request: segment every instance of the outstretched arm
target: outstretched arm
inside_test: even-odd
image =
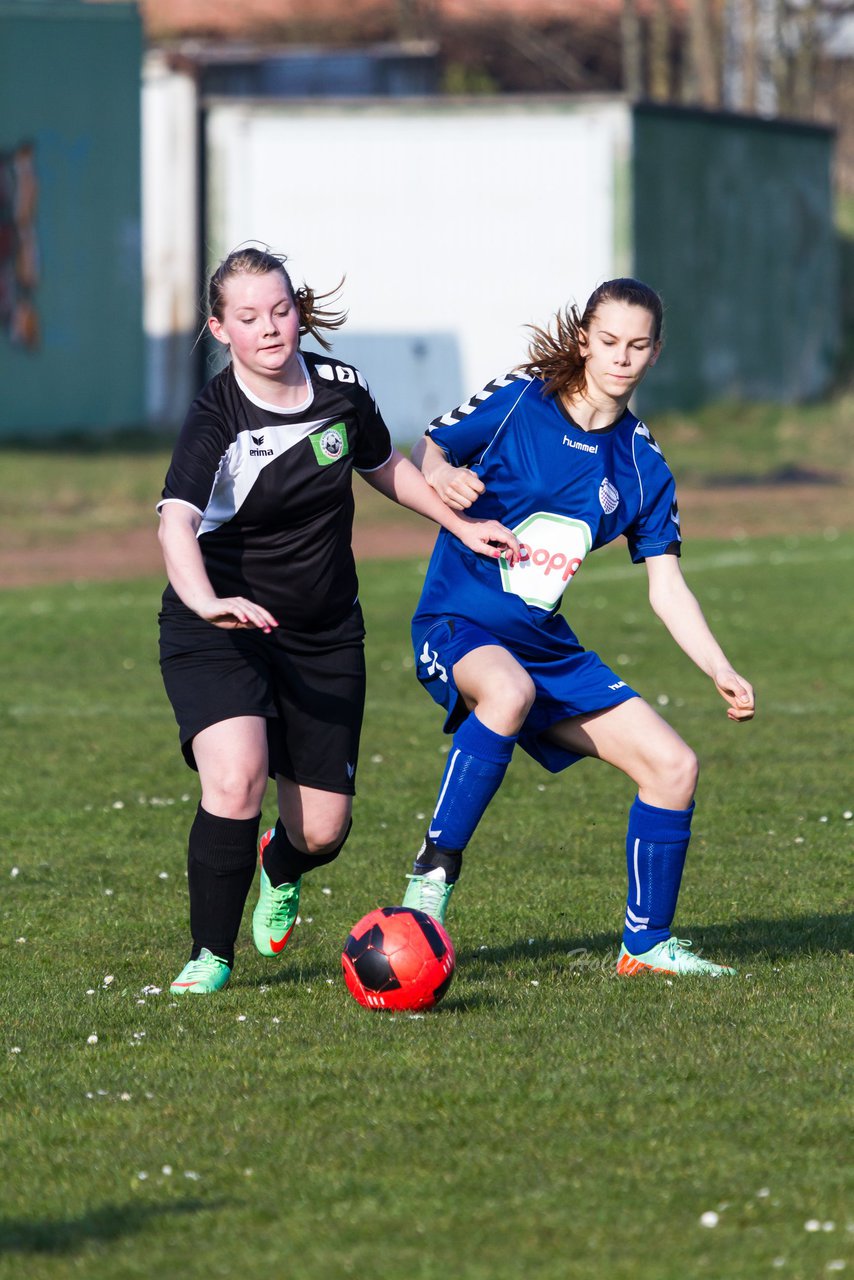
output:
[[[472,550],[493,558],[504,556],[512,566],[520,556],[518,542],[513,532],[494,520],[474,520],[458,514],[448,506],[431,486],[415,465],[395,449],[387,462],[377,470],[363,474],[363,478],[376,490],[398,503],[436,522],[450,531]]]
[[[695,597],[685,582],[678,558],[672,555],[663,555],[647,559],[650,605],[676,642],[700,669],[712,679],[720,694],[729,705],[727,715],[732,721],[740,722],[752,719],[755,713],[755,701],[753,687],[735,671],[714,636]]]

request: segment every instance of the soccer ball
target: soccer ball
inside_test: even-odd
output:
[[[443,997],[451,983],[455,965],[455,955],[451,939],[441,924],[423,912],[398,906],[372,910],[354,926],[347,939],[342,956],[342,964],[346,985],[357,1002],[371,1009],[406,1010],[430,1009]]]

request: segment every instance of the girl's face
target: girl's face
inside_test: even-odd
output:
[[[605,301],[598,307],[588,327],[585,338],[578,346],[584,358],[587,393],[626,402],[660,354],[661,343],[655,339],[655,319],[646,308],[616,301]]]
[[[229,347],[236,372],[245,379],[252,376],[280,380],[296,365],[299,339],[299,313],[283,273],[275,271],[261,275],[239,274],[228,279],[223,288],[223,319],[209,318],[209,328],[216,339]]]

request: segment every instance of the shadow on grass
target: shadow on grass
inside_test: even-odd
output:
[[[0,1255],[13,1253],[30,1254],[57,1254],[75,1252],[90,1243],[110,1243],[140,1231],[154,1218],[214,1211],[222,1207],[222,1202],[194,1200],[173,1203],[136,1205],[120,1204],[106,1204],[79,1217],[63,1220],[25,1221],[7,1220],[0,1222]]]
[[[839,912],[772,919],[753,918],[734,920],[730,923],[699,926],[679,925],[673,931],[680,937],[691,937],[696,953],[742,962],[761,957],[773,960],[802,955],[835,955],[854,950],[854,913]],[[509,964],[555,956],[562,959],[567,967],[598,968],[615,964],[620,942],[619,935],[609,932],[569,938],[539,938],[519,940],[501,945],[457,951],[458,963],[490,965]]]

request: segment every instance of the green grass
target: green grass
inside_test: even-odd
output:
[[[681,485],[773,483],[812,480],[851,484],[854,478],[854,389],[812,405],[720,404],[707,406],[690,416],[676,413],[657,416],[652,426]]]
[[[161,492],[171,452],[164,444],[153,444],[147,449],[84,450],[61,444],[49,452],[43,449],[3,448],[0,453],[5,489],[1,528],[5,547],[25,547],[53,543],[76,535],[101,530],[114,531],[137,527],[153,527],[155,503]]]
[[[852,575],[854,536],[689,547],[684,567],[732,659],[758,686],[761,713],[752,725],[733,727],[708,683],[673,646],[646,608],[642,573],[615,551],[596,556],[569,594],[573,621],[700,751],[704,775],[677,928],[712,956],[740,966],[733,982],[620,981],[613,975],[624,896],[623,828],[632,790],[621,776],[589,761],[553,778],[520,755],[475,837],[449,921],[460,963],[446,1001],[427,1016],[369,1014],[349,999],[340,976],[339,952],[351,924],[373,906],[399,900],[443,762],[439,713],[415,683],[405,632],[424,567],[410,562],[363,565],[370,680],[354,831],[343,858],[306,881],[301,925],[280,964],[255,955],[245,926],[232,985],[220,997],[174,1002],[165,991],[186,953],[185,839],[196,797],[195,777],[184,768],[156,665],[156,581],[6,591],[0,613],[0,820],[3,882],[0,1071],[3,1165],[0,1276],[113,1278],[296,1275],[315,1280],[367,1275],[383,1280],[743,1279],[773,1275],[812,1280],[853,1255],[854,1215],[850,1200],[851,850]],[[699,1225],[705,1211],[720,1214],[715,1229]],[[834,1230],[804,1230],[811,1219]]]

